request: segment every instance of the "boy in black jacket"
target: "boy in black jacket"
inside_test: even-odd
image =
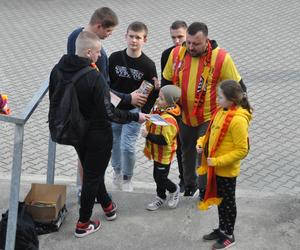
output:
[[[101,225],[99,220],[90,221],[95,199],[99,201],[105,213],[107,220],[114,220],[116,217],[116,205],[111,199],[107,193],[104,181],[104,177],[107,166],[110,159],[112,146],[112,133],[110,121],[124,123],[133,121],[141,123],[145,121],[146,115],[142,113],[132,113],[118,110],[111,104],[109,87],[103,77],[97,70],[93,70],[82,77],[76,84],[76,89],[78,94],[79,106],[81,113],[86,119],[90,121],[90,126],[86,136],[80,145],[75,147],[76,151],[83,166],[83,172],[84,170],[81,199],[81,205],[79,213],[79,219],[76,226],[75,237],[83,237],[98,230]],[[96,34],[84,31],[79,34],[76,43],[76,55],[64,55],[53,69],[50,76],[49,89],[49,97],[51,103],[51,96],[55,90],[56,84],[60,82],[60,77],[67,79],[71,79],[73,75],[81,69],[96,62],[100,55],[101,45],[100,41]]]

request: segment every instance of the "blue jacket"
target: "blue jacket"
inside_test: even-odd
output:
[[[101,57],[99,57],[97,62],[96,63],[96,64],[103,76],[105,80],[109,83],[108,66],[108,59],[107,55],[105,51],[102,46],[101,51]],[[69,34],[67,45],[67,54],[71,55],[75,55],[75,42],[79,34],[84,28],[85,27],[83,27],[75,29],[70,35]]]

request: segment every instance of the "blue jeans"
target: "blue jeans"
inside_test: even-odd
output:
[[[131,122],[127,124],[122,124],[112,123],[113,137],[113,145],[111,163],[113,168],[116,173],[119,173],[130,178],[133,176],[133,171],[135,163],[135,149],[137,140],[140,132],[141,124],[135,122]],[[131,110],[131,112],[139,112],[138,108]]]

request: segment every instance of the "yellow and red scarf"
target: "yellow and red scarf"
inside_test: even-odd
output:
[[[204,200],[198,203],[198,208],[201,210],[207,210],[209,206],[214,205],[218,205],[222,202],[222,198],[217,197],[217,185],[216,181],[215,166],[207,166],[207,159],[203,150],[202,154],[201,165],[197,170],[197,173],[200,175],[207,173],[207,182]],[[212,147],[208,157],[212,158],[221,144],[228,130],[230,124],[238,107],[234,106],[229,109],[229,110],[225,118],[219,134],[215,143]],[[211,120],[204,138],[203,149],[206,147],[208,142],[214,118],[220,109],[218,109],[214,114]]]

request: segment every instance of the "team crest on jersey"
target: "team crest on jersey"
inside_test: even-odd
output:
[[[197,93],[201,92],[204,82],[204,80],[203,76],[201,76],[200,81],[198,84],[197,91]],[[204,91],[206,91],[206,86],[204,86]]]

